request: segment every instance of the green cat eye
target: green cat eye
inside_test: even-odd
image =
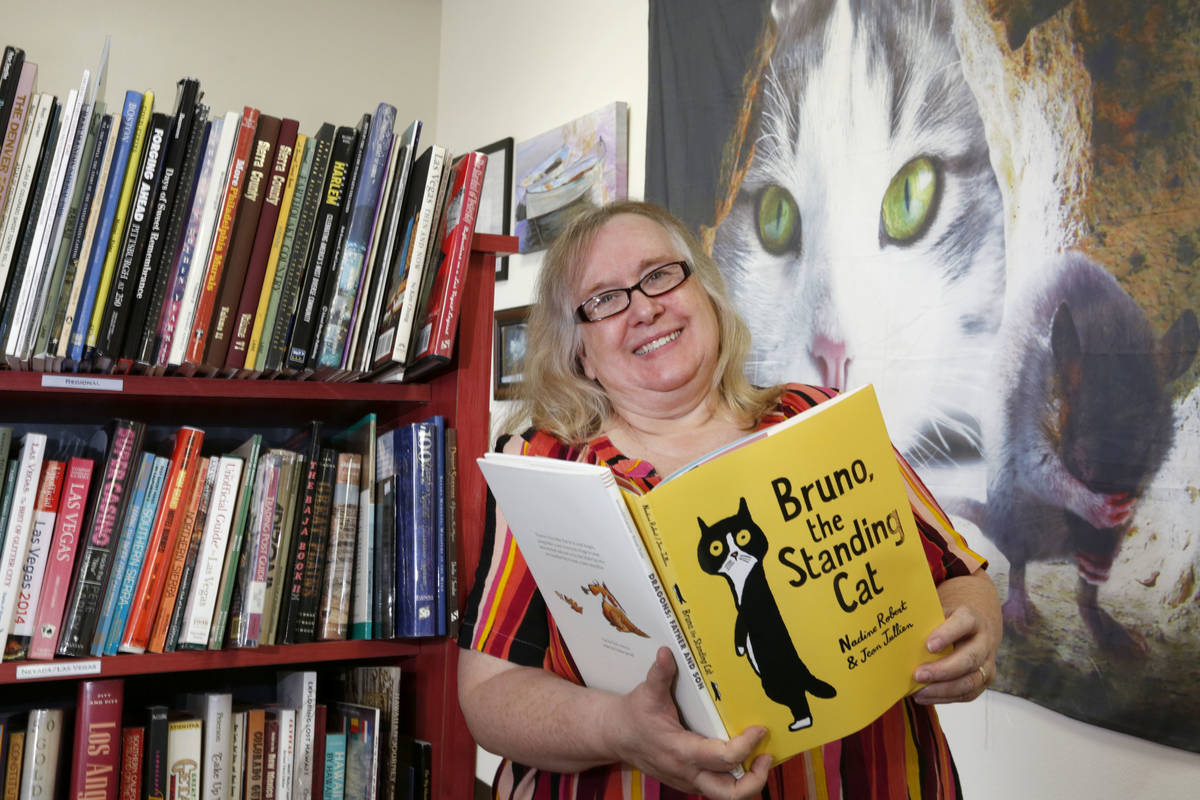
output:
[[[800,238],[801,223],[799,209],[789,190],[774,184],[765,188],[759,196],[757,211],[757,230],[759,238],[764,248],[773,255],[781,255],[790,250],[798,249]]]
[[[910,161],[896,173],[886,191],[882,202],[881,217],[884,233],[893,241],[906,242],[922,234],[932,218],[937,195],[938,177],[935,166],[929,158],[919,157]]]

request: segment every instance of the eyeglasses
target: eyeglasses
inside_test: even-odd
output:
[[[577,319],[581,322],[597,322],[619,314],[630,306],[632,290],[637,290],[647,297],[655,297],[670,292],[682,284],[692,272],[690,267],[684,260],[665,264],[655,268],[635,284],[627,288],[611,289],[593,296],[576,308]]]

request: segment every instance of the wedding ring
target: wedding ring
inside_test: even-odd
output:
[[[980,675],[982,680],[983,686],[987,686],[989,682],[989,678],[985,669],[983,665],[978,666],[978,671]]]

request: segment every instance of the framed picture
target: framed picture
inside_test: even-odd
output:
[[[495,311],[494,316],[495,321],[493,338],[494,358],[494,398],[500,400],[514,398],[517,386],[522,382],[523,367],[526,345],[527,322],[531,306],[523,306]]]
[[[475,231],[482,233],[509,235],[511,231],[511,215],[514,141],[511,136],[477,149],[488,156]],[[507,280],[508,275],[508,256],[496,258],[495,281]]]

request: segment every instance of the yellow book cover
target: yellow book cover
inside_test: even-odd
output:
[[[301,163],[307,142],[307,135],[297,134],[280,207],[278,219],[274,233],[267,266],[250,336],[247,343],[244,372],[257,374],[261,369],[258,363],[263,330],[272,294],[275,290],[275,276],[295,192]]]
[[[624,692],[641,682],[659,645],[672,647],[680,673],[675,695],[686,725],[706,735],[704,705],[713,708],[727,736],[764,724],[770,733],[759,748],[777,761],[860,730],[905,695],[919,688],[912,678],[916,664],[933,659],[923,640],[944,618],[893,449],[871,386],[841,395],[791,419],[747,437],[668,478],[643,496],[621,489],[630,535],[611,522],[601,532],[591,523],[609,512],[566,485],[545,481],[552,472],[583,473],[582,467],[612,475],[606,467],[492,453],[480,461],[484,474],[587,684]],[[630,583],[630,575],[641,581],[637,558],[652,562],[642,587]],[[599,595],[607,607],[597,616],[592,595]],[[705,686],[707,698],[695,699],[697,683]],[[687,648],[675,648],[671,640],[683,637]],[[568,502],[570,510],[544,510]],[[660,611],[668,598],[673,615]],[[521,462],[549,462],[525,469]]]
[[[141,165],[141,155],[153,110],[154,93],[148,89],[143,95],[121,191],[113,219],[112,229],[96,295],[96,299],[87,331],[85,346],[92,349],[96,346],[112,280],[125,231],[125,222]]]

